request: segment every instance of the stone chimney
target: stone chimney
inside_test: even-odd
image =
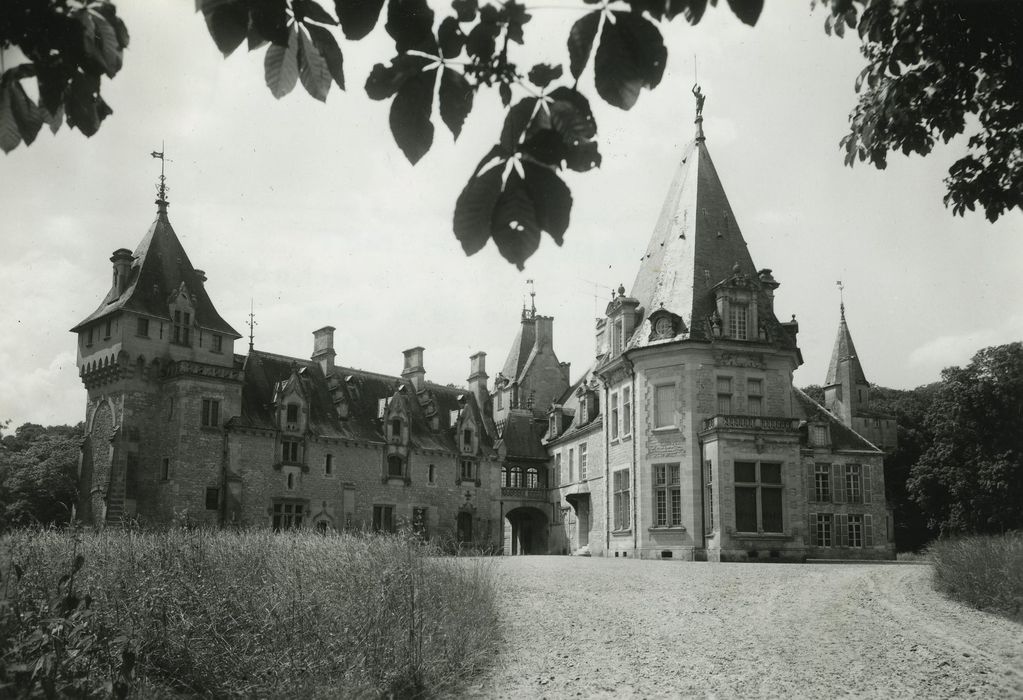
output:
[[[336,354],[334,348],[334,335],[335,327],[330,326],[326,326],[314,331],[313,330],[314,342],[314,347],[311,359],[319,364],[321,370],[325,376],[333,372],[335,365]]]
[[[404,351],[404,367],[401,374],[402,378],[409,379],[417,391],[422,390],[425,384],[425,369],[423,365],[423,358],[424,348],[418,346]]]
[[[118,296],[127,288],[129,275],[132,259],[132,252],[126,249],[122,248],[114,251],[110,259],[113,264],[113,289]]]
[[[488,381],[485,364],[486,357],[486,353],[481,351],[474,354],[470,357],[470,375],[467,380],[469,389],[475,397],[481,412],[485,410],[485,401],[489,394],[487,385]]]
[[[547,316],[536,316],[536,335],[535,346],[538,352],[553,350],[553,317]]]

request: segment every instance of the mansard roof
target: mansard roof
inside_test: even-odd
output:
[[[826,377],[824,386],[829,386],[842,383],[841,372],[849,371],[852,385],[860,384],[868,385],[847,325],[844,310],[844,304],[841,305],[840,323]]]
[[[73,328],[71,332],[76,332],[86,325],[119,310],[128,310],[170,320],[168,298],[184,284],[192,298],[194,306],[194,322],[201,327],[236,338],[242,337],[217,312],[204,287],[203,280],[196,272],[172,227],[165,211],[161,211],[134,253],[127,284],[120,295],[113,286],[97,309]]]
[[[533,412],[526,409],[512,409],[509,414],[504,424],[502,435],[495,446],[505,461],[521,460],[544,461],[548,460],[548,454],[541,441],[546,428],[534,418]]]
[[[877,446],[846,425],[835,415],[798,388],[793,387],[794,405],[797,417],[807,420],[817,419],[826,421],[829,427],[831,448],[835,450],[846,450],[882,452]]]
[[[458,450],[451,413],[475,403],[475,397],[465,389],[425,382],[423,392],[416,392],[412,382],[404,378],[345,367],[335,367],[329,376],[324,375],[318,362],[253,350],[245,358],[241,416],[232,419],[229,426],[276,430],[274,398],[274,386],[297,375],[302,383],[304,395],[308,398],[308,429],[314,435],[382,443],[385,439],[383,421],[378,417],[380,400],[401,400],[410,419],[410,438],[412,447],[453,452]],[[439,431],[431,430],[427,406],[438,413]],[[334,405],[337,397],[348,405],[347,417],[339,416]],[[493,447],[485,429],[481,434],[481,447],[487,450]]]

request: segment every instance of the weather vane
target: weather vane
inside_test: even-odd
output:
[[[252,352],[254,345],[254,328],[257,323],[254,319],[254,309],[252,300],[250,297],[250,311],[248,324],[250,333],[249,334],[249,351]]]
[[[161,211],[165,210],[168,204],[167,194],[170,189],[166,186],[165,169],[165,162],[174,162],[165,157],[165,145],[163,141],[161,143],[161,150],[151,152],[151,156],[161,160],[161,170],[159,180],[159,184],[157,188],[158,196],[157,203]]]
[[[840,295],[840,311],[842,320],[844,320],[844,286],[842,281],[840,280],[835,282],[839,289]]]
[[[703,92],[698,82],[698,71],[696,55],[694,53],[694,84],[692,89],[692,93],[696,99],[696,120],[698,121],[702,120],[702,114],[706,96]]]
[[[529,287],[529,292],[531,299],[531,313],[532,317],[536,317],[536,311],[535,298],[536,294],[534,286],[534,279],[527,279],[526,282]]]

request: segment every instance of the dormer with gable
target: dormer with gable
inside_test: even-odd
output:
[[[382,430],[385,442],[383,457],[383,480],[385,484],[395,479],[409,484],[411,479],[409,465],[411,450],[411,436],[413,416],[410,401],[415,397],[410,397],[407,383],[401,383],[383,407],[382,416]]]

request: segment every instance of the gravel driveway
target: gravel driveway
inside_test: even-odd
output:
[[[569,557],[505,557],[494,563],[501,584],[504,645],[499,664],[490,677],[468,690],[473,696],[506,698],[623,696],[810,697],[840,696],[1023,697],[1023,625],[949,602],[931,589],[929,565],[813,565],[692,563]]]

